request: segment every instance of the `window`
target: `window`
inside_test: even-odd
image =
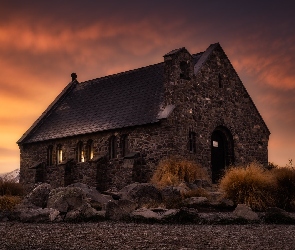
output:
[[[77,151],[76,159],[77,157],[77,162],[84,162],[85,159],[84,158],[83,142],[79,141],[81,142],[78,142],[77,146],[77,150],[76,153]]]
[[[189,151],[192,153],[196,153],[196,133],[191,131],[190,133],[189,131]]]
[[[93,157],[93,142],[92,140],[88,140],[87,144],[86,145],[86,160],[88,161],[92,159]]]
[[[62,145],[58,145],[57,148],[57,164],[61,163],[63,159]]]
[[[53,165],[53,147],[51,144],[49,147],[48,145],[47,152],[47,166],[49,166]]]
[[[127,155],[129,153],[128,140],[128,135],[124,134],[126,135],[122,135],[121,138],[121,143],[122,155],[123,157]]]
[[[116,158],[117,156],[117,137],[115,136],[111,136],[109,140],[109,155],[110,159]]]

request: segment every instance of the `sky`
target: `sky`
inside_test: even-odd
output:
[[[210,44],[219,42],[236,70],[271,132],[269,143],[269,161],[282,166],[286,165],[291,158],[295,164],[295,17],[294,13],[295,1],[282,1],[262,0],[258,1],[214,0],[210,1],[186,0],[178,1],[174,0],[124,1],[117,0],[103,1],[79,0],[65,1],[1,0],[0,17],[0,173],[9,172],[19,167],[19,150],[16,142],[71,80],[70,74],[75,71],[80,82],[164,61],[163,55],[176,48],[185,47],[191,54],[204,51]]]

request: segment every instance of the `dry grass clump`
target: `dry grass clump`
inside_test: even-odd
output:
[[[6,196],[0,196],[0,211],[12,211],[16,205],[20,203],[21,201],[21,197],[17,196],[8,196],[4,195]]]
[[[267,207],[276,205],[275,199],[273,195],[276,189],[276,181],[273,174],[269,171],[264,169],[262,166],[255,162],[254,162],[244,167],[233,167],[228,169],[223,177],[220,182],[220,189],[225,192],[226,198],[233,200],[236,204],[241,203],[246,204],[255,210],[263,210]]]
[[[2,196],[6,195],[13,196],[21,196],[25,193],[24,192],[22,185],[19,183],[14,182],[10,181],[3,181],[0,177],[0,195]]]
[[[160,161],[158,167],[153,176],[151,180],[152,183],[160,187],[169,186],[176,186],[183,182],[187,182],[189,183],[193,182],[197,179],[208,179],[208,175],[202,167],[196,163],[192,161],[187,160],[180,158],[174,157],[164,160]]]
[[[275,177],[277,188],[275,193],[276,205],[281,208],[284,209],[289,210],[293,210],[295,209],[294,205],[295,199],[295,169],[290,167],[277,167],[279,168],[274,168],[270,171],[273,175]]]

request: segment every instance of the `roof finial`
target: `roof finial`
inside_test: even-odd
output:
[[[77,78],[77,74],[76,73],[72,73],[71,75],[72,79],[72,81],[75,81]]]

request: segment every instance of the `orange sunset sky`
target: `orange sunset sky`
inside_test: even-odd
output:
[[[79,82],[164,61],[162,55],[176,48],[186,47],[191,54],[203,51],[212,43],[219,42],[225,51],[255,103],[271,132],[269,144],[269,161],[281,165],[287,164],[289,159],[295,160],[295,10],[295,1],[275,1],[229,0],[199,1],[195,0],[169,1],[154,0],[144,1],[93,1],[89,0],[57,1],[12,1],[2,0],[0,10],[0,174],[19,168],[19,151],[16,142],[71,80],[70,73],[77,72]]]

